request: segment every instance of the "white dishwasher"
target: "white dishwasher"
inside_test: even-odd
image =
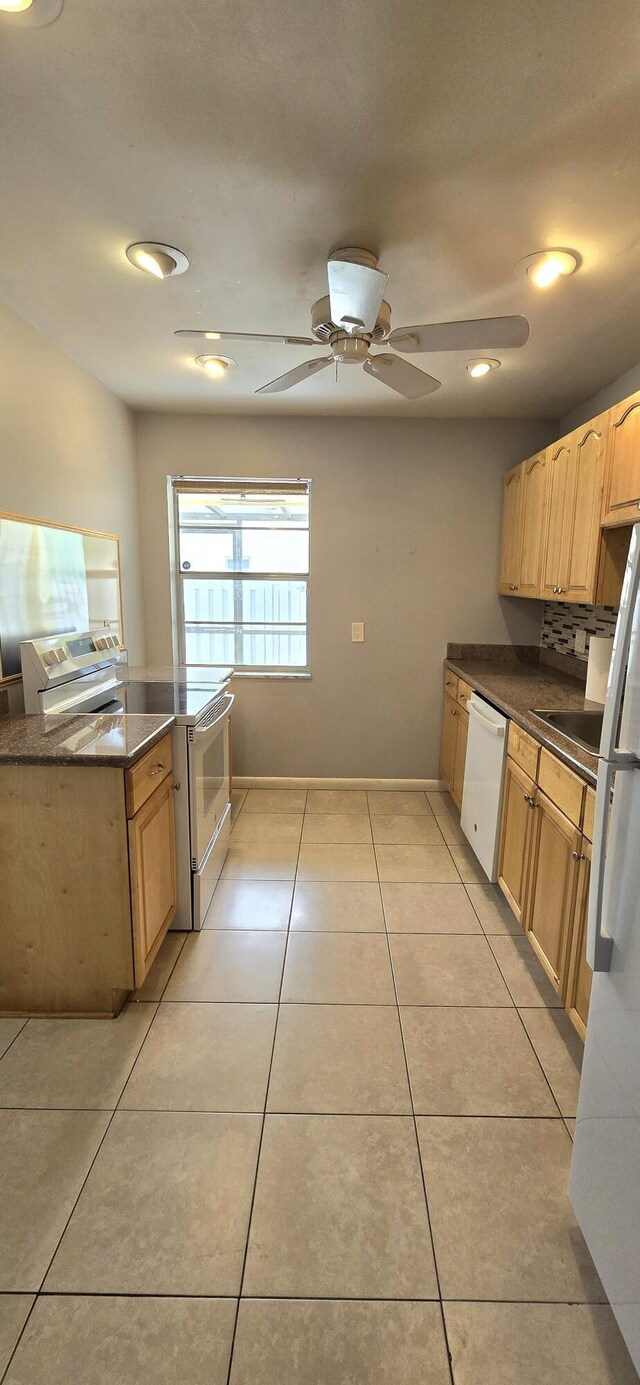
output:
[[[507,744],[507,718],[474,692],[467,703],[469,719],[461,816],[461,826],[489,880],[497,881],[500,817],[503,783],[503,775]]]

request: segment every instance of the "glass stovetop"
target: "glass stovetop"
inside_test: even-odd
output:
[[[191,716],[198,717],[206,705],[213,701],[220,695],[221,689],[214,685],[197,687],[190,684],[163,682],[140,682],[132,681],[118,691],[118,695],[101,708],[102,711],[123,711],[127,713],[160,715]]]

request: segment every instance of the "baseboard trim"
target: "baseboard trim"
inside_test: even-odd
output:
[[[299,776],[295,777],[257,776],[241,776],[233,775],[233,787],[239,789],[259,788],[266,789],[295,789],[300,788],[342,790],[374,790],[445,791],[446,787],[442,781],[435,779],[381,778],[348,778]]]

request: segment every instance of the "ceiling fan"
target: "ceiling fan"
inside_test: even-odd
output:
[[[529,321],[521,315],[403,327],[391,331],[391,309],[384,296],[389,277],[377,268],[377,257],[369,251],[351,247],[334,251],[327,263],[329,294],[315,302],[311,311],[311,337],[181,328],[175,335],[216,341],[221,340],[259,341],[298,346],[329,346],[332,354],[306,361],[258,389],[256,393],[277,393],[288,389],[332,364],[362,364],[364,371],[408,399],[415,399],[436,391],[442,382],[400,357],[386,352],[371,353],[371,347],[384,343],[401,353],[492,350],[524,346],[529,336]]]

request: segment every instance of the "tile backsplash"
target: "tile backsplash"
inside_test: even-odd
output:
[[[572,605],[547,602],[544,606],[544,610],[540,643],[542,647],[552,649],[559,653],[572,656],[586,663],[588,658],[588,636],[594,635],[614,636],[618,608],[608,606],[596,607],[576,604]],[[583,630],[587,636],[587,647],[584,653],[577,653],[575,649],[575,635],[577,630]]]

